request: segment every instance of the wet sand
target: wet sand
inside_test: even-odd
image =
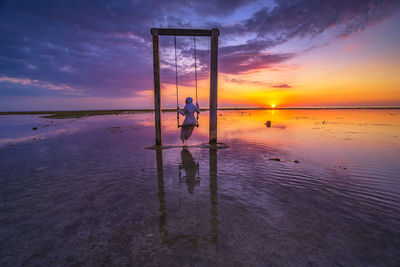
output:
[[[208,138],[208,112],[201,112],[200,126],[195,132],[188,148],[179,147],[179,131],[176,127],[175,113],[163,113],[163,143],[173,148],[162,150],[144,149],[154,143],[153,113],[124,114],[52,120],[33,115],[0,116],[0,184],[0,245],[2,266],[61,265],[119,265],[208,266],[212,265],[291,266],[295,265],[396,266],[400,264],[400,146],[400,110],[241,110],[237,111],[219,111],[218,124],[219,140],[230,145],[228,149],[212,149],[200,147]],[[265,126],[267,120],[271,120],[271,127]]]

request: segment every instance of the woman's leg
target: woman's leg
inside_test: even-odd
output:
[[[181,139],[184,144],[186,140],[192,135],[194,128],[194,126],[182,126],[181,131],[180,139]]]

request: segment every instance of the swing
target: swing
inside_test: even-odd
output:
[[[176,79],[176,94],[177,110],[179,110],[178,91],[178,78],[177,63],[176,44],[176,35],[174,35],[174,41],[175,59]],[[197,64],[196,45],[196,40],[195,36],[193,36],[194,44],[194,49],[195,69],[195,80],[196,102],[196,106],[198,106],[197,87]],[[177,112],[177,126],[178,128],[182,127],[182,124],[180,124],[180,119],[179,112]],[[199,127],[199,116],[197,112],[196,113],[196,122],[195,126],[198,127]]]

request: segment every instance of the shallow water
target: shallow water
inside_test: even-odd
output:
[[[30,116],[0,116],[0,245],[2,266],[35,265],[122,265],[173,265],[177,266],[242,265],[322,265],[399,266],[400,260],[400,110],[295,110],[253,111],[220,111],[218,118],[218,141],[230,144],[230,149],[212,150],[197,146],[208,139],[208,112],[201,113],[200,127],[196,129],[187,150],[180,147],[156,151],[144,149],[154,143],[153,113],[100,116],[76,119],[53,120]],[[175,113],[163,113],[163,144],[179,145]],[[269,128],[264,124],[268,119],[273,125]]]

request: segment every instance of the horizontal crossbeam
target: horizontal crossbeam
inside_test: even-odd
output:
[[[185,29],[165,28],[152,28],[151,30],[151,34],[154,35],[162,35],[181,36],[211,36],[212,34],[212,30],[202,29]],[[218,34],[219,36],[219,31],[217,28]]]

